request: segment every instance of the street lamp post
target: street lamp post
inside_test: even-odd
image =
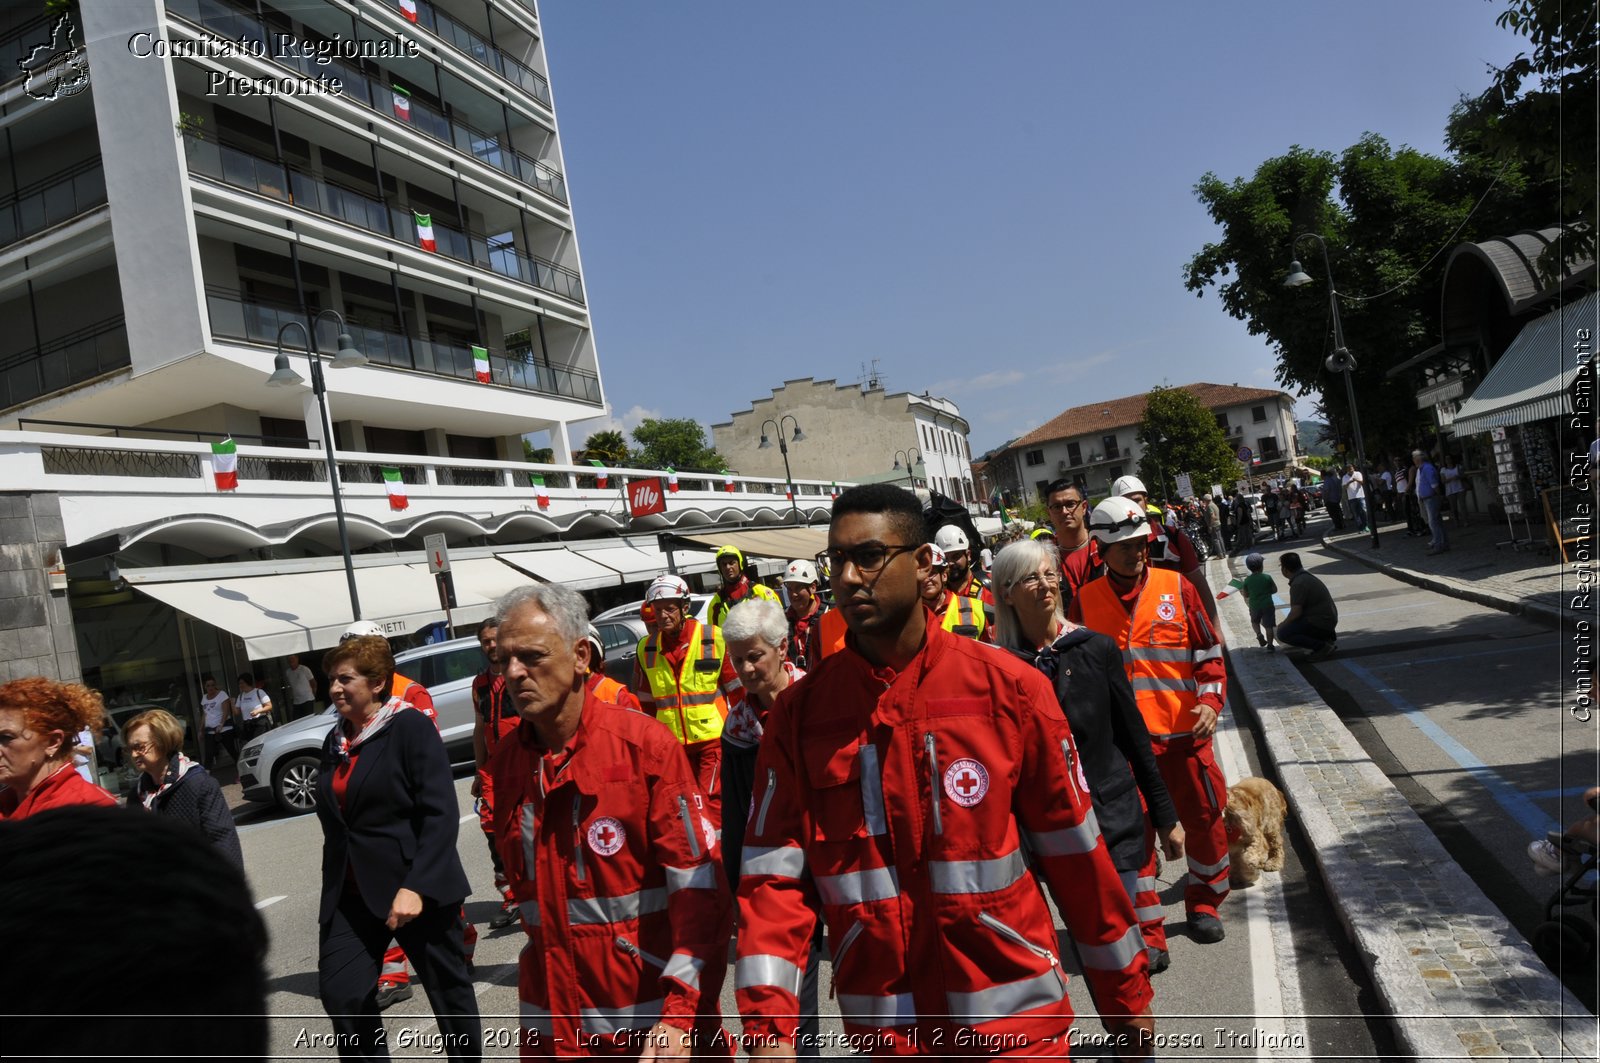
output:
[[[1317,233],[1307,232],[1295,237],[1291,247],[1308,238],[1316,241],[1323,254],[1327,276],[1329,302],[1334,332],[1335,348],[1325,361],[1326,368],[1331,372],[1343,374],[1352,425],[1357,470],[1361,473],[1367,521],[1371,531],[1371,546],[1375,549],[1380,546],[1377,516],[1374,501],[1373,483],[1367,472],[1361,428],[1352,379],[1352,373],[1357,363],[1346,347],[1339,310],[1338,298],[1325,242]],[[1283,282],[1285,287],[1299,287],[1312,282],[1312,278],[1304,272],[1299,260],[1291,261],[1289,271]]]
[[[283,344],[284,333],[291,328],[298,328],[304,337],[310,369],[312,390],[319,407],[323,432],[324,452],[333,499],[340,543],[347,579],[349,597],[354,620],[362,620],[346,519],[342,500],[321,358],[314,338],[316,326],[324,316],[330,315],[338,322],[337,352],[330,362],[333,368],[350,368],[365,365],[368,360],[356,349],[342,317],[337,311],[327,309],[315,316],[310,330],[299,320],[288,320],[278,331],[274,371],[265,383],[272,387],[289,387],[301,385],[305,380],[291,369]]]
[[[923,461],[923,454],[917,447],[911,447],[906,450],[896,450],[894,469],[899,469],[901,465],[901,460],[904,459],[908,480],[911,490],[915,492],[914,467],[917,462]]]
[[[796,497],[797,489],[793,482],[788,456],[788,447],[783,431],[783,422],[787,421],[793,424],[793,441],[797,443],[804,441],[805,437],[794,415],[784,414],[778,420],[768,419],[763,422],[758,449],[770,449],[771,443],[766,431],[767,424],[773,425],[778,438],[778,443],[784,466],[787,490],[789,494],[794,521],[798,525],[801,521]]]

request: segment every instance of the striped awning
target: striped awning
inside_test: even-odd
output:
[[[1588,329],[1591,345],[1600,334],[1600,293],[1592,293],[1535,320],[1525,326],[1470,397],[1462,402],[1452,425],[1457,437],[1567,415],[1571,412],[1567,391],[1580,365],[1574,346],[1582,329]]]

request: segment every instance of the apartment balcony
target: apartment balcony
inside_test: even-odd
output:
[[[488,132],[474,126],[459,115],[444,112],[410,96],[403,87],[399,90],[337,57],[324,66],[300,55],[278,56],[267,44],[271,32],[252,13],[221,0],[167,0],[168,12],[206,31],[223,37],[260,43],[273,63],[302,76],[337,78],[343,85],[342,99],[357,102],[392,122],[399,123],[494,168],[563,205],[569,205],[563,175],[556,168],[512,149],[505,134]]]
[[[0,199],[0,248],[37,234],[105,204],[107,200],[104,176],[100,157],[96,156],[57,171],[18,190],[13,194]]]
[[[36,348],[0,358],[0,409],[10,408],[130,365],[128,340],[123,316],[119,314],[94,323]]]
[[[349,322],[348,327],[356,346],[372,363],[468,381],[477,381],[472,345],[454,341],[433,339]],[[524,391],[597,405],[602,403],[599,375],[585,370],[546,363],[531,347],[515,347],[505,350],[488,347],[492,383]],[[305,313],[295,307],[248,299],[236,290],[207,285],[206,302],[213,337],[275,348],[280,328],[289,321],[304,323]],[[331,331],[322,339],[330,346],[334,338]]]
[[[411,211],[387,205],[382,200],[330,181],[223,144],[188,136],[185,142],[189,171],[365,230],[418,247],[416,223]],[[484,234],[458,229],[435,216],[432,221],[437,253],[583,304],[584,298],[582,279],[576,272],[542,258],[525,254],[510,241],[494,240]]]
[[[427,0],[415,0],[416,24],[430,31],[473,60],[508,80],[547,106],[552,103],[547,79],[497,47],[453,17],[439,10]],[[399,0],[383,0],[386,4],[410,19]]]

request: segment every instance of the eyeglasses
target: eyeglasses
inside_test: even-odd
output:
[[[1009,586],[1022,588],[1029,591],[1036,591],[1043,587],[1055,588],[1060,585],[1061,579],[1059,572],[1053,571],[1035,573],[1013,581]]]
[[[665,611],[681,613],[684,611],[684,602],[676,599],[657,599],[650,603],[658,615]]]
[[[1084,500],[1071,500],[1060,502],[1048,503],[1047,509],[1053,512],[1070,512],[1084,505]]]
[[[134,755],[142,755],[156,751],[156,747],[153,742],[146,741],[129,745],[127,750]]]
[[[887,544],[869,542],[859,546],[843,549],[831,549],[817,554],[816,559],[819,563],[828,566],[834,574],[842,573],[844,565],[848,562],[863,574],[873,574],[884,568],[889,561],[900,554],[917,550],[922,545]]]

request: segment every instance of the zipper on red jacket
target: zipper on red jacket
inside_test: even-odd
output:
[[[830,1000],[835,997],[843,959],[856,941],[865,928],[865,923],[858,919],[841,939],[832,961],[833,977],[830,986]]]
[[[1063,738],[1060,743],[1061,748],[1065,759],[1069,784],[1073,786],[1075,790],[1079,789],[1077,782],[1075,752],[1070,739]]]
[[[616,947],[633,957],[664,971],[667,965],[665,961],[643,950],[635,943],[621,936],[617,936],[614,940]]]
[[[1061,986],[1064,993],[1066,988],[1066,978],[1060,967],[1059,961],[1055,953],[1049,949],[1031,942],[1022,934],[985,911],[980,911],[978,917],[980,922],[989,928],[1047,961]]]
[[[685,796],[679,795],[677,799],[680,815],[685,827],[691,856],[697,859],[701,856],[699,841],[696,835],[696,826],[691,818],[688,802]]]
[[[770,766],[767,770],[767,785],[760,804],[755,824],[755,832],[757,836],[764,835],[767,815],[776,786],[776,770]]]
[[[584,851],[584,839],[581,827],[581,808],[578,796],[575,792],[572,809],[572,819],[574,839],[574,859],[577,881],[582,882],[586,880],[586,874]]]
[[[938,764],[935,736],[933,732],[925,732],[924,741],[929,764],[932,822],[935,835],[942,835],[942,820],[940,802],[941,783]]]

